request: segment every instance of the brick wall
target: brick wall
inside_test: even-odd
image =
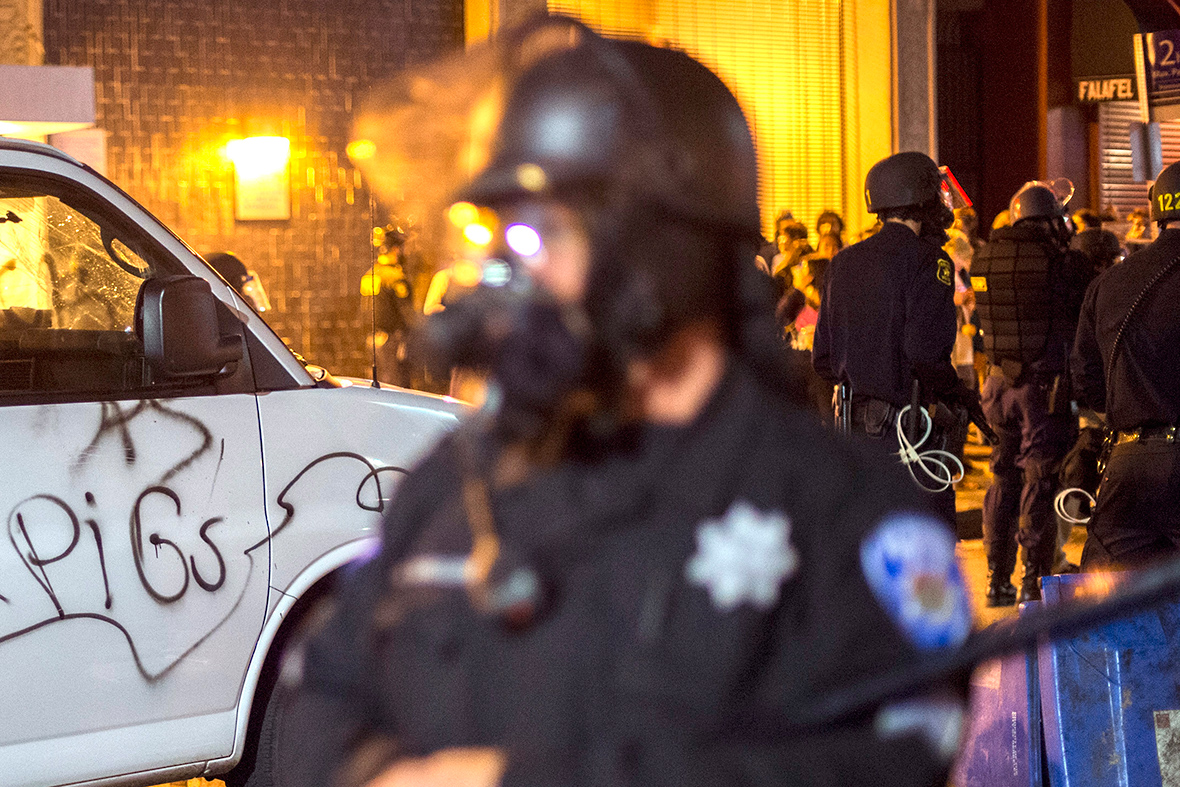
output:
[[[91,66],[95,69],[98,125],[107,132],[108,176],[153,212],[199,252],[232,251],[261,274],[274,309],[267,320],[296,351],[340,374],[367,375],[366,318],[358,286],[369,263],[368,197],[360,177],[344,155],[354,101],[364,97],[371,84],[403,67],[463,45],[463,0],[44,0],[45,62],[50,64]],[[291,139],[292,219],[273,222],[234,222],[233,172],[222,151],[226,140],[258,134],[280,134]]]

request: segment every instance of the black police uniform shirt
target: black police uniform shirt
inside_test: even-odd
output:
[[[898,222],[887,222],[876,235],[841,250],[830,263],[813,345],[813,365],[821,377],[833,384],[850,383],[854,396],[881,399],[901,408],[910,402],[913,378],[917,376],[922,383],[925,401],[952,398],[959,385],[950,357],[957,331],[953,282],[953,264],[941,250]]]
[[[1119,432],[1144,427],[1177,425],[1180,421],[1180,310],[1180,262],[1149,288],[1127,323],[1116,357],[1112,360],[1111,353],[1117,334],[1133,304],[1157,273],[1180,257],[1180,229],[1170,228],[1163,231],[1155,242],[1099,275],[1086,291],[1071,358],[1075,392],[1082,404],[1107,415],[1107,425]]]
[[[548,577],[550,608],[531,625],[519,629],[474,611],[463,582],[463,567],[471,542],[461,509],[452,440],[446,440],[403,484],[385,527],[384,549],[356,573],[329,624],[306,648],[301,687],[286,716],[299,784],[343,784],[367,751],[414,758],[451,747],[498,746],[508,751],[505,785],[731,785],[944,784],[962,697],[957,686],[940,698],[919,697],[823,730],[791,732],[791,722],[812,699],[870,676],[913,665],[924,650],[956,646],[967,634],[971,617],[954,557],[954,535],[919,510],[912,484],[798,413],[788,413],[743,370],[732,365],[717,393],[691,427],[643,429],[637,447],[591,462],[569,462],[520,487],[493,493],[502,553]]]

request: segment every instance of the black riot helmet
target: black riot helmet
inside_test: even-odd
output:
[[[757,275],[754,258],[762,241],[757,192],[757,159],[750,131],[736,98],[715,74],[685,53],[637,42],[604,39],[573,20],[547,16],[531,33],[565,27],[564,46],[552,47],[509,74],[501,118],[486,165],[458,195],[460,199],[492,208],[522,200],[552,199],[578,207],[590,240],[591,258],[584,309],[599,356],[607,355],[616,381],[629,359],[653,353],[680,326],[703,317],[718,319],[731,346],[742,352],[752,330],[773,334],[772,318],[755,330],[759,314],[772,315],[771,295]],[[510,45],[516,52],[536,51],[527,43]]]
[[[462,192],[462,198],[486,206],[522,197],[559,196],[586,188],[627,186],[637,192],[627,196],[667,214],[737,235],[759,236],[761,227],[757,199],[757,165],[752,139],[742,111],[733,95],[711,71],[684,53],[640,43],[603,39],[572,20],[549,16],[549,25],[571,24],[578,43],[535,60],[511,83],[489,163]]]
[[[1180,160],[1167,166],[1160,173],[1149,191],[1151,219],[1162,226],[1168,222],[1180,220]]]
[[[206,256],[206,262],[239,293],[248,277],[248,272],[244,263],[234,254],[227,252],[216,252]]]
[[[868,213],[879,213],[884,210],[924,204],[941,197],[943,178],[938,166],[930,157],[920,152],[912,151],[895,154],[879,161],[870,168],[865,180],[865,196]]]
[[[590,263],[579,304],[547,304],[545,288],[532,287],[528,256],[508,237],[515,224],[501,227],[504,247],[487,262],[496,270],[506,262],[512,272],[504,285],[476,287],[462,307],[449,308],[428,320],[426,343],[433,355],[460,366],[485,365],[499,389],[498,427],[523,437],[549,435],[546,423],[584,423],[594,435],[607,435],[626,420],[627,376],[633,360],[655,356],[680,328],[702,320],[715,322],[732,354],[785,399],[802,397],[796,377],[787,372],[773,315],[773,283],[756,268],[755,257],[762,242],[757,193],[757,161],[751,134],[737,100],[716,75],[685,53],[641,43],[603,39],[575,20],[549,15],[499,39],[507,54],[499,123],[483,168],[455,197],[519,219],[519,208],[550,200],[575,213],[588,242]],[[567,419],[573,401],[586,409]],[[454,331],[449,324],[462,315],[469,317]],[[520,369],[513,359],[529,359],[528,369]]]
[[[938,246],[944,245],[948,239],[947,230],[952,226],[954,219],[953,209],[956,205],[956,198],[962,198],[962,206],[971,204],[951,176],[923,153],[911,151],[893,155],[876,163],[868,172],[865,183],[865,195],[867,210],[877,214],[880,221],[896,219],[919,221],[919,235]]]
[[[1065,208],[1051,189],[1046,185],[1034,181],[1024,186],[1013,197],[1010,202],[1009,209],[1011,220],[1013,225],[1028,219],[1038,219],[1051,220],[1065,217]]]
[[[1066,179],[1060,179],[1051,183],[1031,181],[1023,185],[1010,200],[1009,211],[1013,227],[1027,221],[1043,225],[1058,245],[1063,248],[1069,244],[1074,232],[1072,225],[1067,219],[1066,205],[1073,193],[1073,185]],[[1063,189],[1059,197],[1058,188]]]

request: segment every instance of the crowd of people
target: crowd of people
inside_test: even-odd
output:
[[[805,356],[806,398],[824,420],[840,425],[839,386],[847,388],[845,430],[864,434],[906,464],[920,467],[914,478],[938,499],[942,516],[955,520],[953,485],[964,477],[963,451],[973,407],[982,408],[993,476],[983,502],[983,525],[989,575],[986,604],[998,607],[1040,598],[1039,581],[1045,574],[1078,571],[1061,550],[1073,524],[1091,521],[1082,564],[1086,568],[1139,567],[1180,550],[1180,527],[1171,525],[1175,483],[1161,475],[1172,463],[1155,467],[1150,495],[1142,481],[1148,462],[1125,458],[1155,440],[1168,447],[1175,438],[1178,398],[1160,350],[1124,338],[1169,331],[1175,323],[1151,314],[1130,322],[1129,312],[1151,309],[1129,300],[1131,286],[1110,284],[1130,274],[1101,275],[1122,262],[1130,249],[1142,251],[1131,260],[1154,259],[1173,237],[1167,230],[1170,168],[1161,174],[1156,189],[1166,197],[1149,211],[1163,233],[1152,245],[1144,224],[1149,212],[1137,211],[1123,240],[1103,226],[1104,216],[1089,209],[1066,213],[1073,187],[1033,181],[1022,187],[994,222],[987,242],[979,237],[976,211],[969,204],[950,211],[948,179],[924,154],[907,153],[888,158],[872,170],[865,188],[880,220],[861,241],[844,250],[839,232],[832,234],[827,253],[812,252],[805,227],[784,210],[776,223],[776,243],[764,246],[756,265],[774,279],[778,322],[786,354]],[[913,452],[901,435],[923,433],[922,424],[903,429],[899,417],[925,407],[931,429]],[[1130,363],[1137,377],[1117,376],[1119,401],[1111,399],[1109,368]],[[825,211],[816,225],[843,228],[838,216]],[[1140,297],[1156,303],[1164,290],[1154,282]],[[1115,351],[1147,353],[1143,361],[1116,358]],[[1019,555],[1023,564],[1019,591],[1012,581]],[[1119,294],[1099,302],[1098,294],[1117,288]],[[1116,461],[1104,477],[1100,468],[1110,457]],[[1121,413],[1111,424],[1108,404]]]

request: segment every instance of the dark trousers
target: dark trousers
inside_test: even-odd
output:
[[[1106,466],[1097,497],[1097,505],[1088,526],[1089,532],[1082,559],[1083,570],[1137,568],[1161,559],[1180,555],[1180,444],[1156,439],[1115,446]]]
[[[1035,381],[1013,386],[1002,374],[994,373],[985,382],[982,393],[982,403],[987,420],[999,437],[999,443],[993,447],[990,462],[994,480],[985,495],[983,510],[984,543],[990,569],[1002,578],[1010,577],[1015,566],[1018,542],[1025,550],[1025,576],[1031,579],[1051,573],[1057,545],[1057,527],[1053,504],[1058,486],[1057,474],[1073,439],[1075,420],[1066,407],[1063,412],[1049,413],[1050,384]]]
[[[876,402],[882,409],[878,412],[873,411],[862,402],[858,402],[853,406],[852,429],[853,436],[871,446],[880,454],[883,462],[895,465],[900,463],[899,448],[895,426],[898,409],[882,402]],[[955,491],[952,487],[940,492],[932,492],[924,488],[922,495],[931,514],[944,520],[952,529],[956,529]],[[941,448],[945,450],[946,437],[937,427],[919,450],[927,450],[931,448]],[[922,477],[924,483],[933,484],[932,480]]]

